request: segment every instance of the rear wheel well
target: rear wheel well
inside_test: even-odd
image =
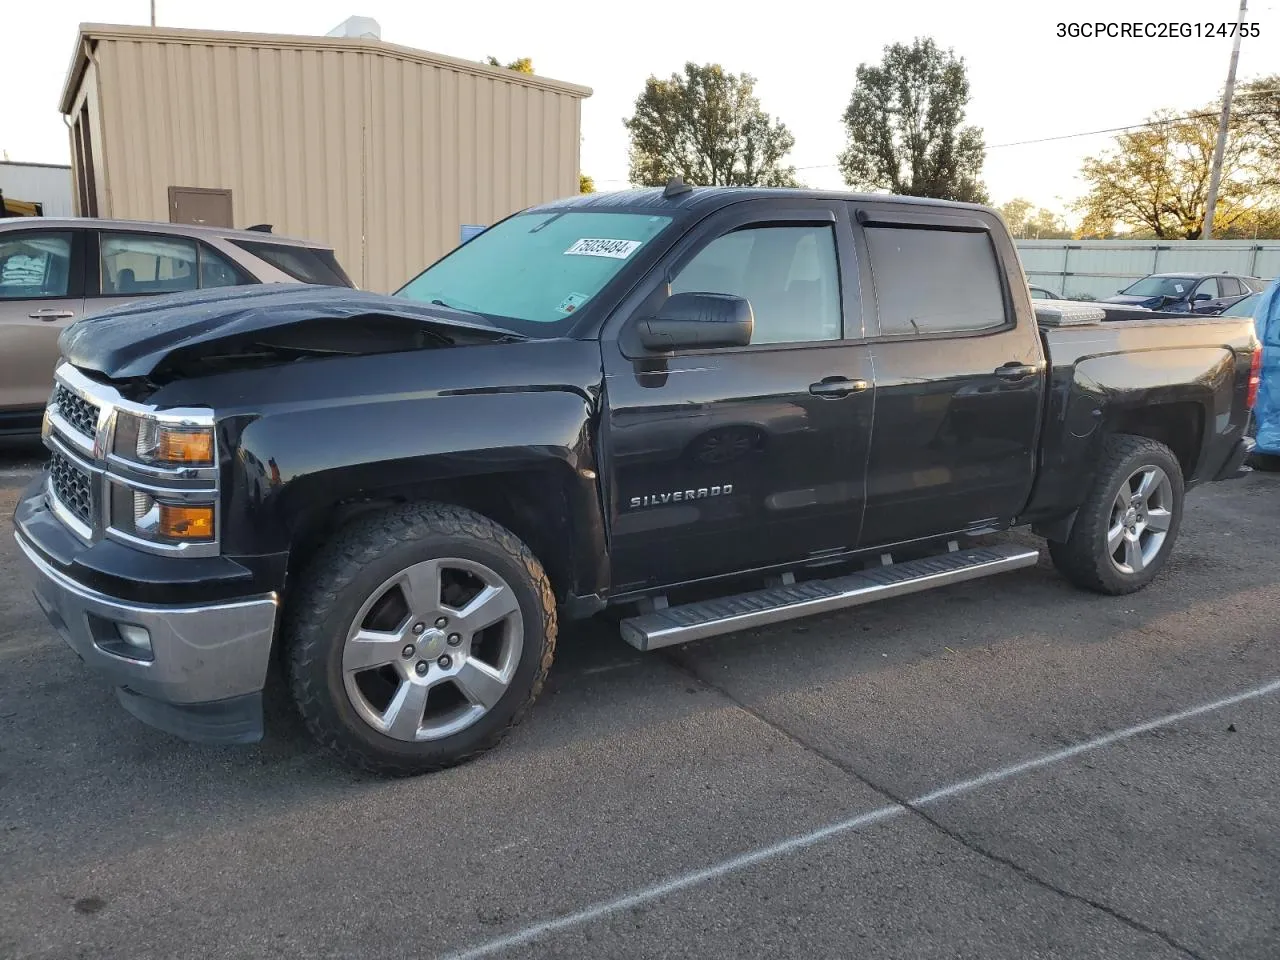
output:
[[[498,523],[525,543],[544,567],[558,601],[562,601],[570,591],[573,583],[572,520],[563,486],[552,470],[535,470],[438,480],[341,500],[316,513],[296,531],[290,547],[289,577],[299,574],[319,547],[341,529],[364,515],[406,502],[438,502],[470,509]]]
[[[1201,404],[1184,401],[1133,408],[1123,411],[1111,424],[1111,433],[1145,437],[1161,443],[1170,449],[1178,461],[1186,480],[1191,481],[1198,464],[1204,428],[1204,412]]]

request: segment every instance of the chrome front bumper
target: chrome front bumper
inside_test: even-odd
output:
[[[19,531],[14,534],[33,584],[37,601],[56,630],[87,664],[120,688],[122,705],[147,722],[188,739],[215,742],[244,742],[260,739],[262,732],[261,703],[278,609],[278,598],[274,593],[230,602],[183,606],[153,605],[122,601],[81,585],[50,565]],[[144,628],[150,634],[151,660],[138,659],[105,649],[103,645],[119,648],[118,623]]]

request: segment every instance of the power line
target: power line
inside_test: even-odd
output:
[[[1216,111],[1208,113],[1180,115],[1163,119],[1089,131],[997,144],[986,145],[985,150],[1045,143],[1165,125],[1184,121],[1219,117],[1219,113]],[[795,167],[797,171],[838,168],[838,163]],[[1236,112],[1235,117],[1248,117],[1268,114],[1272,111]],[[1249,95],[1280,93],[1280,88],[1273,90],[1250,91]]]

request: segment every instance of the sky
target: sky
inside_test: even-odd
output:
[[[1138,123],[1160,108],[1191,109],[1214,103],[1221,94],[1231,52],[1230,39],[1058,38],[1060,22],[1235,22],[1238,0],[1073,0],[1069,3],[927,0],[891,2],[791,0],[752,8],[743,3],[654,0],[636,5],[494,0],[457,4],[409,0],[156,0],[157,25],[257,32],[323,34],[353,14],[377,19],[384,40],[466,59],[531,57],[537,73],[591,87],[594,95],[583,103],[582,171],[594,177],[598,190],[626,187],[628,141],[622,124],[649,74],[668,76],[689,60],[752,74],[764,109],[786,123],[797,139],[791,158],[803,183],[824,189],[844,186],[834,162],[846,139],[841,117],[853,87],[857,64],[878,61],[885,45],[927,35],[964,58],[972,88],[967,121],[983,128],[989,149],[983,175],[994,204],[1020,197],[1062,213],[1085,189],[1077,176],[1082,160],[1106,148],[1115,135],[1107,134],[1019,146],[1003,145]],[[147,24],[150,0],[4,0],[5,48],[0,60],[0,149],[13,161],[68,163],[68,137],[56,108],[80,22]],[[1258,23],[1261,36],[1242,41],[1239,79],[1280,71],[1280,0],[1250,0],[1246,21]]]

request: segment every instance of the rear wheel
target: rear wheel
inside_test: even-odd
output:
[[[292,605],[287,630],[291,690],[309,729],[318,740],[350,764],[376,773],[407,774],[426,772],[463,761],[495,744],[536,698],[552,659],[556,634],[555,605],[545,572],[526,546],[506,529],[471,511],[438,504],[411,504],[383,513],[350,527],[314,560]]]
[[[1049,542],[1049,553],[1056,567],[1074,584],[1093,591],[1115,595],[1130,593],[1148,585],[1166,561],[1178,534],[1182,515],[1184,486],[1180,465],[1168,447],[1148,438],[1117,434],[1106,441],[1102,463],[1066,542]]]

